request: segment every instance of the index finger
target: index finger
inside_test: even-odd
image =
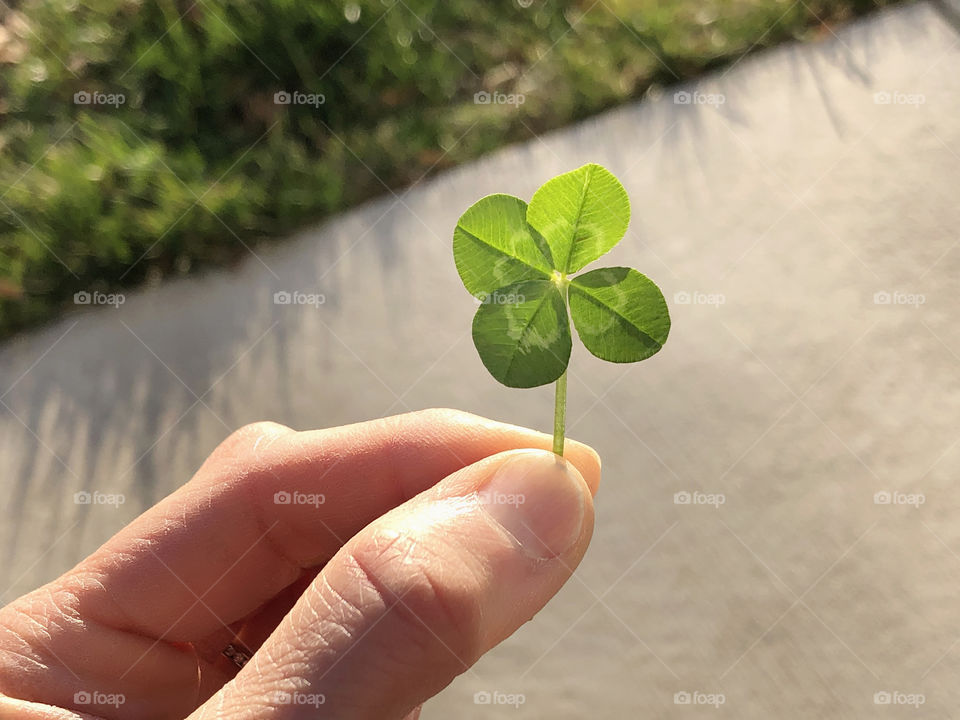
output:
[[[218,448],[189,483],[135,520],[68,574],[97,581],[83,584],[79,612],[108,626],[168,641],[186,641],[202,637],[246,617],[300,577],[303,569],[323,564],[347,540],[373,520],[456,471],[483,458],[510,449],[551,447],[551,436],[453,410],[428,410],[324,430],[298,433],[273,423],[257,424],[237,432]],[[599,478],[599,458],[589,447],[570,440],[565,454],[593,484]]]

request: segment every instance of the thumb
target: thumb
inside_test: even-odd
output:
[[[247,717],[252,705],[263,709],[262,716],[283,720],[316,716],[317,709],[343,720],[401,720],[539,611],[567,580],[585,552],[593,527],[592,492],[599,480],[599,460],[590,448],[571,442],[567,460],[543,450],[520,450],[497,454],[460,470],[372,523],[340,549],[245,668],[194,716]]]

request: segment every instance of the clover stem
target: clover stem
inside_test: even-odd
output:
[[[555,405],[554,431],[553,440],[553,452],[562,457],[564,450],[565,419],[567,380],[567,374],[565,369],[556,382]]]

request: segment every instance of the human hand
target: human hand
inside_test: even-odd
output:
[[[342,427],[300,433],[274,423],[257,423],[238,430],[214,451],[190,482],[144,513],[71,571],[0,610],[0,719],[63,720],[70,718],[285,720],[323,716],[344,720],[417,718],[420,706],[541,609],[570,576],[586,550],[593,529],[593,499],[600,477],[600,458],[588,447],[569,440],[563,460],[549,452],[550,436],[451,410],[429,410]],[[246,666],[223,655],[226,647],[254,653]]]

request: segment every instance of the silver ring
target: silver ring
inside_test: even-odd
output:
[[[252,657],[253,652],[237,640],[228,644],[221,653],[233,662],[238,668],[242,669]]]

